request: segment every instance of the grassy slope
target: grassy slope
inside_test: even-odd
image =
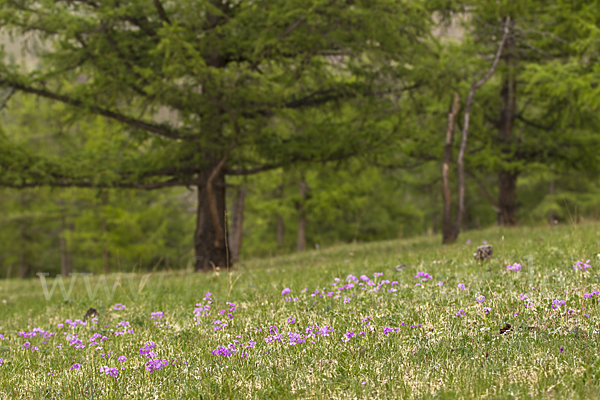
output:
[[[460,244],[442,247],[437,237],[343,246],[286,257],[252,261],[230,273],[231,286],[224,271],[202,274],[171,273],[166,275],[122,276],[118,287],[114,276],[108,280],[116,295],[110,300],[102,290],[90,301],[83,278],[77,277],[70,300],[63,300],[59,288],[47,302],[39,281],[0,281],[0,331],[7,339],[0,342],[0,356],[6,361],[0,368],[0,398],[280,398],[409,398],[413,397],[468,398],[590,397],[593,390],[600,395],[600,362],[594,363],[598,356],[598,307],[596,299],[583,299],[582,294],[600,288],[597,253],[600,225],[587,224],[550,228],[472,231],[462,236]],[[382,279],[399,281],[397,293],[388,293],[389,285],[377,292],[347,289],[340,299],[310,296],[317,288],[331,291],[334,278],[345,279],[348,274],[373,276],[373,272],[384,272]],[[305,332],[307,325],[332,326],[329,336],[317,335],[304,343],[289,345],[286,334],[282,343],[265,343],[266,330],[276,324],[281,332]],[[160,358],[182,360],[152,373],[146,372],[139,349],[151,339]],[[85,344],[96,329],[109,337],[102,350],[70,348],[63,332],[76,332]],[[57,323],[81,317],[91,305],[100,311],[99,328],[57,329]],[[212,356],[211,350],[236,340],[246,343],[254,338],[256,347],[241,350],[231,357]],[[212,314],[194,326],[193,309],[209,290],[213,295]],[[484,239],[494,245],[495,258],[480,266],[473,261],[472,252]],[[58,333],[50,338],[16,336],[18,331],[30,332],[34,327]],[[570,266],[581,259],[591,258],[592,269],[583,277]],[[229,300],[238,305],[232,321],[216,312],[225,308],[229,291]],[[130,321],[135,333],[115,336],[117,321]],[[149,313],[162,310],[170,326],[156,327]],[[344,343],[340,337],[348,331],[367,333],[365,338]],[[417,271],[433,274],[433,280],[415,287]],[[119,367],[120,375],[117,379],[99,372],[99,367]],[[280,293],[287,286],[299,301],[284,302]],[[506,272],[506,262],[523,264],[521,273]],[[128,357],[124,364],[101,356],[107,352]],[[550,306],[554,299],[567,300],[567,307],[554,311]],[[526,292],[534,306],[527,309],[517,297]],[[229,322],[226,329],[213,331],[216,318]],[[509,322],[516,329],[501,336],[498,329]],[[26,340],[39,347],[39,351],[20,350]],[[110,309],[116,303],[125,303],[128,309],[118,312]],[[374,319],[369,327],[360,327],[365,316]],[[399,327],[398,332],[383,334],[384,327]],[[83,365],[78,371],[68,370],[76,361]],[[394,265],[407,264],[408,268],[396,273]],[[483,304],[474,300],[479,294],[488,298]],[[490,315],[483,314],[482,307],[491,307]],[[288,316],[296,317],[294,325],[286,322]],[[465,283],[467,290],[458,290],[457,283]],[[466,312],[463,318],[455,316],[460,309]],[[470,236],[472,244],[463,243]]]

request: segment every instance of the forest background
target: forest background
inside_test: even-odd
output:
[[[27,278],[37,273],[104,272],[220,267],[247,259],[323,247],[342,242],[381,240],[442,232],[445,243],[457,240],[460,231],[494,225],[556,224],[582,218],[599,219],[600,1],[377,0],[363,1],[135,1],[75,1],[0,1],[0,25],[5,42],[0,69],[0,276]],[[464,208],[460,206],[457,161],[464,142]],[[472,90],[487,73],[490,79]],[[471,89],[473,104],[465,107]]]

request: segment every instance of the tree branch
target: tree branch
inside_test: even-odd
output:
[[[500,212],[501,211],[498,205],[493,199],[485,187],[476,177],[472,172],[468,171],[466,171],[466,172],[476,183],[480,189],[484,197],[489,201],[493,208],[496,212]]]
[[[154,4],[161,19],[169,25],[171,25],[171,23],[161,3],[160,4],[160,0],[153,0]]]
[[[69,105],[88,109],[92,112],[121,122],[136,128],[141,129],[156,134],[173,139],[179,139],[183,138],[182,134],[178,131],[173,129],[165,124],[155,124],[136,119],[101,107],[87,105],[79,100],[43,89],[38,89],[15,82],[11,82],[5,79],[0,79],[0,85],[12,87],[17,90],[27,93],[34,94],[46,98],[62,102]]]
[[[46,182],[37,182],[23,183],[21,184],[0,182],[0,187],[20,189],[39,187],[59,187],[63,188],[67,187],[90,188],[117,188],[130,189],[153,190],[167,187],[182,186],[191,186],[197,182],[194,180],[185,180],[171,179],[166,181],[149,183],[144,184],[138,183],[117,183],[109,184],[97,183],[86,181],[68,181]]]
[[[464,119],[462,134],[462,139],[457,160],[458,172],[458,208],[455,223],[455,232],[459,233],[463,218],[464,208],[465,180],[464,163],[464,158],[469,130],[470,114],[471,108],[476,90],[488,81],[496,70],[498,64],[506,41],[510,32],[510,17],[507,17],[505,22],[503,35],[498,47],[495,58],[490,68],[484,77],[478,81],[474,82],[471,87],[465,104]]]

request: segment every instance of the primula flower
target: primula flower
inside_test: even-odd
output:
[[[0,365],[1,367],[4,363],[4,359],[0,357]]]
[[[591,268],[591,265],[587,264],[591,261],[589,260],[588,259],[585,263],[581,261],[577,261],[576,264],[573,265],[573,269],[578,270],[585,271],[590,268]]]
[[[291,316],[287,318],[287,322],[290,324],[292,324],[296,322],[295,318]]]
[[[127,361],[127,358],[124,356],[119,356],[117,360],[119,360],[117,361],[123,363]]]
[[[463,283],[459,283],[458,286],[458,288],[462,290],[466,290],[466,288],[464,284]]]
[[[77,363],[73,364],[70,368],[70,370],[75,370],[80,369],[82,365],[80,363]]]
[[[486,300],[485,296],[481,295],[479,296],[477,296],[476,299],[477,302],[480,303],[484,302]]]
[[[456,316],[461,317],[465,316],[465,311],[463,310],[459,310],[457,314],[456,315]]]
[[[491,307],[484,307],[483,310],[486,316],[487,315],[488,315],[491,310]]]
[[[552,303],[551,307],[555,310],[562,306],[566,306],[566,301],[562,300],[554,300]]]
[[[151,319],[160,319],[164,316],[163,312],[159,311],[155,312],[152,312],[151,315]]]
[[[507,267],[506,267],[508,271],[519,272],[521,271],[521,265],[517,263],[512,264],[514,265],[507,265]]]
[[[287,288],[284,288],[281,293],[281,296],[285,296],[291,293],[291,289]]]
[[[429,274],[425,272],[417,272],[417,274],[413,277],[416,278],[421,278],[421,281],[427,281],[428,279],[431,280],[434,278]]]
[[[438,286],[442,287],[440,286],[443,286],[444,283],[442,281],[438,281],[437,285],[438,283]]]
[[[113,305],[113,310],[118,311],[120,311],[126,309],[126,305],[120,304],[122,303],[117,303],[114,307]]]

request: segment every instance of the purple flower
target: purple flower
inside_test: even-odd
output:
[[[352,298],[344,298],[343,302],[346,303],[350,303],[351,299]]]
[[[591,261],[589,260],[588,259],[585,263],[581,261],[577,261],[576,264],[573,265],[573,269],[578,270],[585,271],[589,268],[591,268],[591,265],[587,264]]]
[[[70,368],[70,370],[75,370],[80,369],[82,365],[80,363],[77,363],[73,364]]]
[[[466,290],[466,288],[464,284],[463,283],[459,283],[458,285],[458,289],[459,288],[462,290]]]
[[[481,295],[479,296],[477,296],[476,299],[477,302],[480,303],[484,302],[486,300],[485,296]]]
[[[119,360],[117,361],[123,363],[127,361],[127,358],[124,356],[119,356],[117,360]]]
[[[442,287],[440,286],[443,286],[444,283],[442,281],[438,281],[437,285],[438,283],[438,286]]]
[[[287,318],[287,322],[290,324],[292,324],[296,322],[295,318],[291,316]]]
[[[506,267],[508,271],[519,272],[521,271],[521,265],[517,263],[512,264],[514,265],[507,265],[507,267]]]
[[[461,317],[465,316],[465,311],[463,310],[459,310],[457,314],[456,315],[456,316]]]
[[[0,357],[0,365],[1,367],[4,363],[4,359]]]
[[[361,321],[361,326],[365,327],[370,325],[370,321],[372,321],[372,319],[371,317],[367,317],[362,320]]]
[[[467,239],[466,243],[465,241],[466,245],[469,245],[471,243],[471,239]]]
[[[559,351],[561,354],[564,350],[564,348],[562,347],[561,348],[560,346]]]
[[[234,355],[234,353],[230,348],[222,346],[220,346],[218,347],[212,351],[212,354],[216,356],[227,357]],[[145,368],[148,369],[148,367]]]
[[[284,288],[281,293],[281,296],[285,296],[291,293],[291,290],[288,288]]]
[[[566,306],[566,301],[562,300],[554,300],[552,303],[551,307],[555,310],[559,308],[559,307]]]
[[[118,311],[120,311],[126,309],[126,305],[120,304],[122,303],[117,303],[114,307],[113,305],[113,310]]]
[[[484,307],[483,310],[486,316],[487,315],[488,315],[491,310],[491,307]]]
[[[269,332],[271,335],[275,335],[278,331],[278,327],[276,326],[273,326],[269,327]]]
[[[427,281],[428,279],[431,280],[434,278],[429,274],[425,272],[417,272],[417,274],[413,277],[416,278],[421,278],[421,281]]]
[[[160,319],[164,316],[163,312],[159,311],[155,312],[152,312],[151,315],[151,319]]]

